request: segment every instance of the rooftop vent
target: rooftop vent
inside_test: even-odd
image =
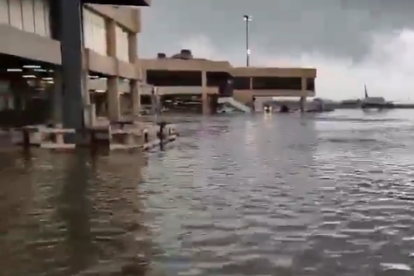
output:
[[[180,51],[181,55],[187,55],[192,56],[192,54],[191,50],[187,49],[183,49]]]
[[[172,58],[177,59],[186,59],[184,60],[192,59],[193,57],[191,50],[187,49],[182,49],[180,52],[180,53],[173,55]]]
[[[158,59],[163,59],[167,58],[166,54],[164,53],[158,53],[157,56]]]

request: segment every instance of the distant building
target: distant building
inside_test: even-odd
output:
[[[385,104],[386,102],[385,98],[381,97],[366,97],[368,98],[364,98],[362,101],[363,104],[369,103],[370,104]]]
[[[144,81],[149,84],[159,87],[162,94],[166,95],[179,94],[206,94],[210,96],[214,94],[218,94],[222,96],[233,96],[233,98],[241,103],[252,106],[255,98],[258,104],[272,97],[314,97],[316,92],[315,83],[317,76],[317,71],[315,68],[285,67],[234,67],[227,61],[218,61],[199,58],[195,57],[189,49],[183,49],[180,52],[169,57],[164,53],[159,53],[155,59],[141,59],[140,64],[143,70]]]

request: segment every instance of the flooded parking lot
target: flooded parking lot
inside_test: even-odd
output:
[[[65,275],[144,275],[150,273],[161,275],[308,275],[327,276],[412,275],[414,259],[414,115],[413,111],[397,111],[366,113],[359,111],[340,111],[318,115],[276,115],[197,117],[187,117],[181,126],[182,138],[164,152],[155,152],[145,156],[119,153],[104,157],[36,152],[31,155],[5,153],[0,160],[1,187],[0,192],[0,275]]]

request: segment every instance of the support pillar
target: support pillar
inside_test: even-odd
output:
[[[307,97],[305,96],[301,96],[299,102],[300,112],[303,113],[306,111],[306,107]]]
[[[113,122],[114,121],[119,121],[121,116],[120,107],[120,97],[118,87],[118,78],[116,77],[109,77],[107,83],[107,95],[108,113],[108,117],[109,121]]]
[[[132,105],[132,115],[133,119],[137,119],[140,115],[141,103],[140,85],[140,81],[133,79],[134,80],[130,80],[130,89],[131,97],[130,97],[132,102],[131,107]],[[142,77],[140,71],[138,67],[137,44],[137,33],[133,33],[131,31],[128,35],[128,41],[129,59],[130,63],[136,65],[133,67],[135,67],[137,71],[136,75],[141,81]]]
[[[202,100],[202,111],[203,115],[209,115],[211,112],[210,107],[210,103],[207,91],[207,78],[206,73],[204,70],[202,73]]]
[[[299,105],[301,113],[304,113],[306,111],[307,95],[307,86],[306,79],[307,78],[303,77],[301,79],[301,96],[299,101]]]
[[[51,104],[52,104],[51,111],[51,119],[53,126],[57,126],[62,124],[62,111],[63,107],[62,96],[62,73],[60,69],[61,68],[56,68],[54,74],[53,82],[54,80],[53,90],[51,91],[52,95],[52,99]]]
[[[152,87],[151,92],[151,114],[154,115],[158,115],[160,112],[160,107],[159,98],[158,87]]]
[[[120,95],[118,87],[118,81],[119,81],[117,77],[112,76],[107,78],[107,114],[109,122],[119,121],[121,117],[121,110]],[[107,18],[105,24],[106,22],[106,33],[107,51],[107,55],[111,57],[116,57],[117,53],[116,34],[116,24],[114,20],[110,18]]]
[[[138,118],[140,114],[141,104],[140,85],[139,81],[135,80],[131,80],[130,83],[130,89],[132,104],[132,116],[134,120]]]
[[[61,42],[62,64],[62,100],[63,104],[62,115],[62,120],[64,128],[72,128],[80,130],[84,129],[85,125],[85,99],[85,79],[86,73],[83,67],[83,52],[82,23],[82,5],[80,0],[74,0],[70,1],[64,0],[60,0],[60,16],[61,24],[60,32]],[[75,143],[79,141],[76,139]]]

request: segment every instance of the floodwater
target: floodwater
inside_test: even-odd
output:
[[[3,152],[0,161],[0,276],[97,275],[234,275],[351,276],[414,275],[414,111],[397,111],[383,112],[342,111],[319,115],[268,115],[200,118],[187,117],[181,126],[182,138],[163,152],[152,152],[146,157],[135,154],[120,153],[93,158],[85,154],[55,154],[44,152],[21,155]]]

